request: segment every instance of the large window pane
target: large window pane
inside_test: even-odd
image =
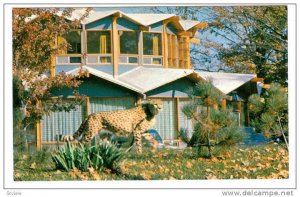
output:
[[[120,53],[123,54],[138,54],[138,47],[137,34],[136,32],[128,31],[119,31],[120,39]]]
[[[162,41],[161,34],[159,33],[152,33],[144,32],[143,35],[143,54],[146,55],[162,55]]]
[[[70,46],[69,46],[67,50],[67,54],[80,54],[81,52],[81,33],[78,31],[72,31],[66,36],[66,40]]]
[[[61,47],[59,51],[59,54],[81,54],[81,32],[79,31],[72,31],[67,34],[63,36],[59,36],[57,40],[58,41],[58,45],[63,46],[65,47]],[[69,47],[66,47],[68,43]]]
[[[87,53],[92,54],[110,54],[111,52],[111,36],[110,31],[87,31]]]

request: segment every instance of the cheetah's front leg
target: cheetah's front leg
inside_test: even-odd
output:
[[[140,131],[135,131],[134,134],[135,145],[138,153],[141,154],[142,152],[142,136]]]

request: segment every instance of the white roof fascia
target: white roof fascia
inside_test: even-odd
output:
[[[184,31],[186,31],[190,29],[199,24],[201,23],[199,21],[191,20],[179,20],[179,24],[180,24]]]
[[[144,26],[149,26],[156,23],[170,18],[176,16],[175,14],[154,14],[148,13],[150,14],[123,14],[125,15],[141,24]]]
[[[200,76],[202,78],[207,81],[209,81],[211,80],[213,85],[222,93],[225,95],[238,88],[248,82],[252,79],[256,77],[256,75],[254,74],[244,74],[230,73],[212,72],[196,71]]]
[[[125,73],[121,76],[118,79],[135,87],[142,90],[144,93],[164,85],[176,80],[184,77],[189,75],[193,73],[192,69],[176,69],[154,68],[150,68],[140,67],[140,69],[136,69]],[[162,80],[154,80],[156,79],[164,79]],[[143,79],[143,81],[141,84],[141,79]],[[143,75],[143,73],[146,73],[146,74]],[[147,73],[145,71],[149,71]]]

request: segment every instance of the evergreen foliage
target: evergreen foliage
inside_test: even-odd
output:
[[[249,98],[249,104],[250,104],[249,108],[251,115],[252,120],[251,125],[255,128],[257,132],[262,132],[266,136],[272,138],[283,138],[288,148],[288,95],[284,87],[277,83],[272,83],[270,89],[266,90],[260,98],[258,95],[251,95]]]
[[[213,153],[212,151],[212,147],[219,146],[230,146],[234,145],[243,140],[244,136],[241,129],[238,126],[237,118],[235,114],[229,109],[219,109],[220,105],[221,96],[219,92],[214,88],[210,82],[205,81],[201,81],[196,85],[191,97],[193,101],[183,107],[183,112],[189,119],[193,119],[195,122],[193,134],[187,145],[198,148],[200,154],[202,147],[208,147],[208,157],[211,157]]]

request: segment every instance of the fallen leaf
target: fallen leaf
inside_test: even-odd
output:
[[[36,169],[36,164],[37,163],[33,162],[30,167],[30,169]]]
[[[192,166],[193,166],[191,162],[187,161],[186,164],[187,169],[188,168],[192,168]]]
[[[217,179],[218,179],[215,175],[209,174],[210,175],[206,176],[206,179],[210,180]]]

